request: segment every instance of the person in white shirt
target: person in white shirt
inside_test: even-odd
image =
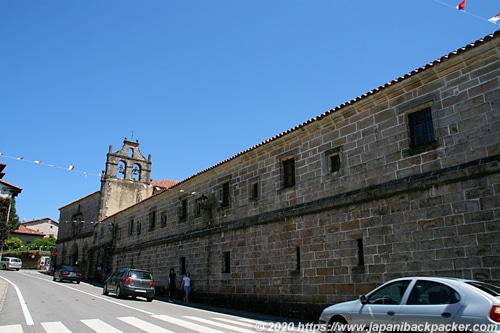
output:
[[[185,293],[184,300],[187,304],[189,300],[188,299],[190,292],[191,286],[191,282],[190,273],[188,270],[183,278],[181,286],[184,290]]]

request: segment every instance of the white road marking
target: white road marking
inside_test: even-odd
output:
[[[137,318],[133,317],[118,317],[117,319],[121,320],[128,324],[133,326],[143,331],[150,333],[176,333],[174,332],[169,330],[158,326]]]
[[[193,316],[183,316],[186,318],[215,326],[234,331],[245,333],[255,333],[255,330],[249,330],[222,323],[215,322],[207,319],[200,318]]]
[[[23,333],[23,330],[21,325],[17,324],[13,325],[10,325],[0,326],[1,330],[2,333]]]
[[[0,276],[0,278],[1,278],[6,281],[13,286],[18,296],[19,301],[26,321],[27,326],[28,325],[34,325],[34,323],[25,301],[19,288],[13,283],[9,280],[5,278]]]
[[[222,331],[220,331],[212,329],[187,321],[177,318],[166,315],[155,315],[151,317],[153,317],[161,320],[167,322],[198,332],[203,333],[225,333]]]
[[[47,333],[71,333],[71,331],[65,326],[61,322],[57,321],[59,322],[47,322],[41,323],[42,326]]]
[[[99,319],[90,319],[88,320],[81,320],[83,323],[93,330],[98,333],[123,333],[123,332],[104,322]]]

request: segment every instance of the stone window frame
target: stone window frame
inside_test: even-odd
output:
[[[162,227],[162,228],[167,226],[168,219],[168,215],[166,210],[160,213],[160,227]]]
[[[128,235],[131,236],[134,234],[134,227],[135,221],[133,220],[135,220],[134,216],[133,216],[129,218],[128,223]]]
[[[142,229],[142,220],[138,220],[136,224],[136,234],[137,236],[141,235]]]
[[[341,146],[329,149],[324,152],[323,167],[324,173],[327,179],[332,179],[340,177],[344,175],[345,165],[346,165],[345,160],[344,154]],[[339,162],[339,169],[332,172],[332,159],[334,156],[338,156]]]
[[[148,222],[149,227],[148,230],[151,231],[155,229],[156,225],[157,214],[155,213],[157,212],[156,207],[154,207],[149,210],[148,219],[149,224]]]
[[[187,196],[182,196],[184,197],[179,198],[179,205],[177,206],[177,210],[179,222],[186,222],[188,219],[188,200]]]
[[[230,274],[231,272],[231,251],[224,251],[222,254],[222,273],[225,274]]]
[[[293,149],[293,150],[283,153],[277,156],[276,160],[277,164],[277,168],[279,168],[280,172],[280,178],[279,189],[282,190],[294,189],[297,185],[297,160],[298,162],[297,153],[297,149]],[[287,178],[292,177],[286,174],[287,171],[284,169],[287,167],[286,164],[293,159],[293,184],[287,184]]]
[[[437,111],[439,108],[439,95],[432,93],[427,95],[414,99],[397,107],[396,110],[397,114],[400,119],[399,123],[403,123],[406,125],[407,133],[407,138],[406,143],[403,149],[403,156],[411,156],[435,149],[439,146],[438,123]],[[412,129],[410,127],[410,115],[420,112],[427,109],[430,109],[430,113],[432,117],[432,122],[434,137],[434,141],[418,147],[412,147],[411,136]]]
[[[181,256],[179,259],[179,265],[180,269],[179,269],[181,274],[184,275],[186,274],[186,258],[185,256]]]
[[[231,184],[232,178],[229,174],[228,176],[224,176],[219,178],[217,181],[218,184],[215,190],[215,193],[217,193],[217,199],[219,203],[219,209],[226,209],[230,208],[231,204],[231,199],[233,196]],[[223,188],[227,186],[227,189]]]
[[[260,177],[258,176],[252,178],[248,180],[247,185],[248,183],[248,197],[250,201],[255,201],[259,200],[261,192],[261,190]]]

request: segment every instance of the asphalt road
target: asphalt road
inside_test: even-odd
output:
[[[2,270],[0,274],[0,333],[11,333],[44,332],[51,333],[74,332],[133,333],[140,332],[161,333],[178,332],[182,333],[199,332],[207,333],[234,332],[244,333],[257,332],[313,332],[313,329],[292,320],[238,311],[220,311],[216,308],[206,307],[194,304],[170,303],[156,299],[152,302],[148,302],[144,299],[118,299],[113,296],[104,296],[100,287],[85,283],[53,282],[52,277],[35,270],[6,271]]]

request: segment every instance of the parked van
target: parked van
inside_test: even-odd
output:
[[[2,258],[0,262],[0,267],[4,269],[10,269],[8,270],[14,269],[18,271],[22,268],[22,260],[18,258],[14,257],[2,257]]]

